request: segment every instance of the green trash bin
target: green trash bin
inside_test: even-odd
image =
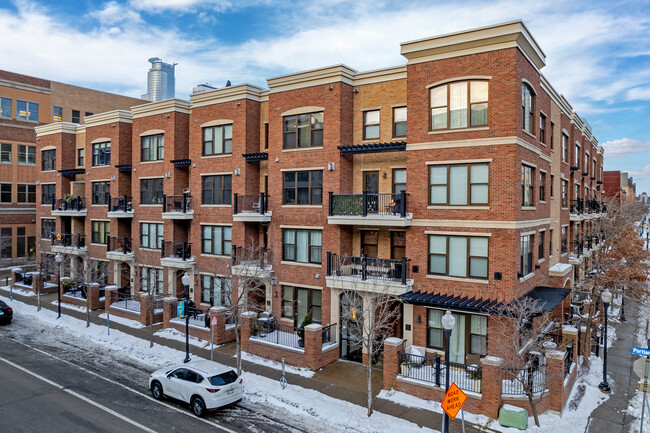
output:
[[[499,422],[501,426],[508,427],[513,427],[522,430],[526,429],[528,424],[528,413],[526,409],[521,408],[506,404],[500,408],[499,415]]]

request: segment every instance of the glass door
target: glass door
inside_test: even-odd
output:
[[[361,331],[359,322],[356,320],[362,312],[363,302],[360,296],[353,293],[344,293],[340,295],[340,356],[342,358],[357,362],[362,362],[362,354]]]
[[[465,363],[465,355],[466,351],[465,346],[466,337],[465,330],[465,320],[466,316],[453,313],[453,315],[456,320],[454,328],[452,330],[450,341],[450,361],[457,363]]]

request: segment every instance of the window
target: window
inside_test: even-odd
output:
[[[72,110],[72,123],[80,123],[81,117],[80,111],[78,110]]]
[[[446,275],[457,277],[484,278],[488,278],[488,237],[482,237],[450,236],[441,235],[429,235],[428,274]]]
[[[304,205],[315,205],[322,204],[323,171],[308,171],[284,172],[283,181],[283,204]]]
[[[106,244],[110,233],[110,223],[106,221],[92,221],[92,243],[101,244]]]
[[[93,115],[95,113],[89,112],[85,112],[84,115],[84,121],[85,119],[86,118]]]
[[[284,149],[319,147],[323,147],[323,112],[318,113],[304,114],[284,117]]]
[[[12,258],[12,227],[2,227],[0,230],[0,258],[5,259]]]
[[[1,183],[0,186],[0,203],[12,203],[12,184],[10,183]]]
[[[232,175],[213,175],[211,176],[203,176],[202,181],[202,204],[229,205],[231,204]]]
[[[552,256],[553,254],[553,248],[554,230],[552,229],[550,229],[549,234],[549,256]]]
[[[63,108],[61,107],[53,106],[53,122],[62,122]]]
[[[17,184],[17,203],[36,203],[36,185],[32,184]]]
[[[282,318],[293,319],[296,326],[300,326],[306,315],[311,313],[312,321],[316,323],[321,323],[322,319],[322,291],[297,287],[287,286],[282,285]]]
[[[567,253],[567,234],[568,228],[567,226],[563,226],[562,228],[561,226],[561,254],[563,254]]]
[[[539,192],[540,196],[539,198],[540,202],[544,202],[546,199],[545,193],[546,189],[546,173],[541,171],[540,172],[540,179]]]
[[[545,115],[540,113],[540,122],[539,131],[540,139],[540,143],[545,144],[546,144],[546,117]]]
[[[17,159],[18,164],[35,165],[36,163],[36,147],[27,145],[18,145],[18,161]]]
[[[163,178],[154,178],[150,179],[140,179],[141,195],[141,204],[163,204]]]
[[[78,150],[77,148],[77,166],[83,167],[84,165],[84,150],[83,148],[79,148]]]
[[[163,237],[163,223],[140,223],[140,248],[162,249]]]
[[[522,164],[522,206],[533,206],[534,204],[533,196],[534,184],[534,168]]]
[[[36,103],[18,100],[16,100],[16,120],[23,120],[35,122],[38,122],[38,104]]]
[[[141,161],[156,161],[164,159],[164,134],[158,134],[156,135],[146,136],[141,138]]]
[[[216,226],[204,225],[202,228],[202,253],[206,254],[223,255],[229,256],[231,253],[232,227],[228,226]]]
[[[568,207],[567,206],[567,197],[568,181],[563,179],[562,178],[561,185],[561,206],[564,208]]]
[[[574,162],[576,167],[580,168],[580,160],[581,162],[580,155],[580,145],[576,143],[575,146],[575,158]]]
[[[9,143],[0,143],[0,162],[5,163],[11,163],[12,161],[12,145]]]
[[[210,304],[212,306],[231,306],[231,278],[206,275],[201,275],[201,302]]]
[[[521,236],[520,251],[520,277],[525,276],[533,272],[532,267],[533,260],[532,247],[533,235],[527,235],[525,236]]]
[[[392,175],[392,179],[393,183],[392,190],[393,194],[398,194],[402,191],[406,191],[406,169],[393,169]]]
[[[555,126],[554,122],[550,122],[550,146],[552,151],[554,148],[554,134]]]
[[[380,136],[380,110],[364,111],[363,114],[363,140],[374,139],[378,139]]]
[[[534,127],[533,122],[534,116],[533,112],[534,108],[534,93],[530,86],[524,83],[522,87],[522,108],[523,130],[531,134],[534,134]]]
[[[140,291],[145,292],[157,294],[159,295],[163,293],[163,269],[148,267],[140,266]]]
[[[483,126],[488,124],[488,81],[470,81],[446,84],[432,88],[430,92],[431,116],[431,130],[462,128],[477,126]],[[468,123],[468,105],[469,109],[469,126]]]
[[[361,254],[370,257],[378,257],[378,231],[374,230],[362,230],[360,234],[361,234]]]
[[[398,107],[393,109],[393,137],[405,137],[407,134],[407,107]]]
[[[92,182],[92,205],[99,204],[104,205],[108,204],[110,193],[110,181],[104,181],[100,182]]]
[[[554,192],[554,175],[551,174],[550,177],[550,195],[552,199],[555,195]]]
[[[544,247],[545,243],[545,231],[541,231],[539,232],[538,253],[538,261],[539,261],[545,258],[545,251]]]
[[[561,142],[562,148],[562,162],[568,163],[568,137],[567,135],[563,133],[562,136],[562,144]]]
[[[470,353],[483,356],[487,355],[487,316],[470,315]]]
[[[52,233],[56,232],[55,221],[55,219],[41,219],[41,238],[46,239],[51,239],[52,235]]]
[[[12,117],[12,100],[13,99],[1,97],[3,98],[0,98],[0,117],[2,118],[6,118],[11,119]]]
[[[42,171],[50,171],[56,169],[56,148],[51,150],[46,150],[42,151]]]
[[[406,232],[398,231],[390,231],[391,239],[391,259],[398,260],[404,258],[405,256]]]
[[[224,126],[207,127],[203,129],[203,156],[227,154],[232,154],[232,125],[222,125]]]
[[[42,199],[41,204],[44,205],[52,204],[54,202],[55,190],[55,184],[41,184],[42,195]]]
[[[17,248],[16,257],[25,257],[26,253],[26,238],[25,233],[26,235],[25,227],[17,227],[17,233],[16,244]]]
[[[265,124],[264,122],[264,150],[268,150],[269,138],[269,125],[267,121]]]
[[[283,229],[283,260],[305,263],[316,263],[320,264],[322,260],[322,234],[321,230],[309,230]]]
[[[92,166],[103,166],[110,165],[111,147],[111,142],[104,142],[102,143],[96,143],[92,145],[92,149],[93,153],[92,158]]]
[[[489,175],[488,164],[464,164],[451,166],[439,165],[429,166],[429,205],[473,205],[488,204],[488,189]]]
[[[443,344],[444,344],[443,336],[444,334],[441,320],[443,315],[443,311],[439,310],[428,309],[427,320],[427,347],[438,349],[442,350],[444,348]]]

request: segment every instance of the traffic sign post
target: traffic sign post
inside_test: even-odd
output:
[[[213,360],[214,340],[214,327],[216,326],[217,320],[217,316],[215,315],[214,314],[211,318],[211,361]]]
[[[444,397],[441,406],[443,410],[450,418],[455,419],[459,411],[461,411],[462,407],[467,399],[467,395],[454,383],[452,383]],[[465,431],[464,418],[464,411],[462,414],[462,424],[463,432]]]
[[[637,359],[634,363],[633,371],[641,378],[641,366],[645,363],[645,367],[643,377],[643,384],[640,383],[640,388],[643,393],[643,398],[641,420],[640,433],[643,433],[644,420],[645,414],[645,410],[647,398],[648,380],[648,376],[650,365],[650,340],[647,341],[648,349],[645,349],[637,347],[633,347],[632,351],[634,355],[635,354],[645,356],[645,360],[642,358]],[[646,335],[647,338],[647,332]]]

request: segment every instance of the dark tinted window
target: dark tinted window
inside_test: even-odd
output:
[[[0,308],[9,308],[8,306],[4,301],[0,301]]]
[[[238,376],[233,370],[228,371],[228,372],[209,378],[210,383],[214,386],[221,386],[233,383],[237,380]]]
[[[196,372],[189,370],[187,370],[187,373],[184,380],[195,383],[199,383],[203,381],[203,377],[196,373]]]
[[[184,379],[185,375],[187,371],[185,368],[180,368],[171,373],[170,377],[174,378],[183,379]]]

